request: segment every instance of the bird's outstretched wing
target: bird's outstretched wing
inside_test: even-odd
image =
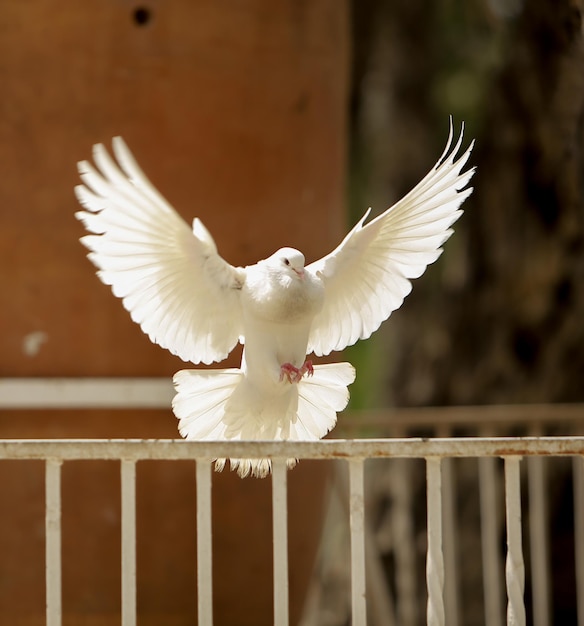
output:
[[[319,274],[325,286],[325,299],[323,308],[314,320],[310,331],[308,351],[321,356],[353,344],[359,339],[368,338],[402,303],[411,290],[411,279],[419,277],[442,253],[441,246],[453,232],[450,227],[462,213],[459,207],[473,190],[467,186],[474,172],[474,168],[461,172],[471,153],[473,144],[457,159],[463,137],[463,129],[452,151],[453,131],[451,120],[448,143],[443,154],[431,171],[402,199],[376,218],[364,226],[369,210],[333,252],[307,267]]]
[[[242,318],[240,310],[239,295],[245,270],[231,266],[219,256],[213,239],[199,220],[195,219],[192,232],[187,224],[147,179],[121,138],[117,137],[112,141],[116,164],[102,144],[94,145],[93,158],[97,169],[85,161],[79,163],[79,173],[84,184],[75,188],[77,199],[86,210],[75,214],[91,234],[83,237],[81,241],[90,251],[88,257],[97,266],[100,279],[111,287],[114,294],[122,299],[132,318],[153,341],[186,361],[206,364],[224,359],[235,346],[242,332]]]

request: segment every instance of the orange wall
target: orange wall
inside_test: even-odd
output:
[[[29,0],[0,4],[0,376],[170,376],[184,364],[149,342],[105,286],[100,284],[78,241],[83,229],[72,216],[77,207],[72,190],[77,181],[75,162],[90,156],[91,145],[122,134],[152,181],[188,221],[198,215],[212,232],[224,257],[234,264],[249,264],[286,244],[301,248],[309,261],[329,251],[343,232],[346,101],[348,70],[348,12],[345,0],[244,0],[232,3],[209,0],[150,0],[139,5],[125,0]],[[192,625],[195,613],[194,465],[145,463],[138,466],[138,603],[142,624]],[[80,462],[63,467],[63,583],[65,624],[119,624],[119,468],[114,463]],[[216,477],[214,488],[215,605],[218,624],[271,624],[271,522],[269,481],[245,480],[229,474]],[[0,467],[0,624],[44,624],[44,483],[42,463],[3,462]],[[177,437],[176,422],[170,411],[0,412],[0,437]],[[322,480],[316,466],[305,463],[291,473],[292,602],[301,598],[314,539],[302,528],[307,519],[318,519],[320,496],[308,496],[308,485]],[[138,5],[146,11],[142,25],[135,19]],[[293,506],[294,493],[304,502],[301,508]]]

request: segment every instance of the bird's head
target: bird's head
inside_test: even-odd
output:
[[[275,252],[268,260],[271,266],[294,278],[303,279],[305,274],[305,257],[301,252],[295,249],[286,247],[287,248],[282,248]]]

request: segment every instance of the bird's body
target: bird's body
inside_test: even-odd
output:
[[[259,387],[281,387],[281,365],[288,363],[297,368],[301,368],[305,361],[311,323],[316,314],[321,310],[324,299],[324,287],[321,280],[311,271],[303,267],[304,256],[299,270],[289,265],[291,254],[302,255],[297,251],[285,247],[268,259],[246,268],[246,279],[242,288],[241,301],[245,339],[242,366],[250,380]]]
[[[346,407],[355,372],[348,362],[312,366],[307,354],[325,355],[370,336],[411,291],[410,278],[416,278],[441,254],[441,246],[451,233],[450,225],[461,215],[460,204],[473,190],[466,187],[474,170],[462,171],[472,147],[456,160],[463,134],[451,153],[452,127],[447,148],[436,166],[406,197],[364,226],[367,213],[332,253],[306,266],[303,254],[292,248],[282,248],[269,257],[245,268],[232,266],[219,256],[214,240],[198,218],[191,229],[149,182],[120,138],[114,138],[115,163],[101,144],[94,147],[95,170],[87,161],[78,164],[84,185],[76,187],[77,197],[86,210],[76,214],[91,234],[82,238],[103,282],[109,285],[150,339],[188,362],[207,364],[224,359],[239,341],[244,345],[241,368],[178,371],[174,378],[177,394],[172,402],[182,436],[193,439],[279,439],[312,440],[321,438],[336,424],[336,413]],[[266,476],[271,466],[266,459],[231,459],[231,465],[242,475]],[[215,466],[221,470],[226,460],[219,459]]]

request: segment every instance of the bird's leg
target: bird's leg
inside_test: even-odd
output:
[[[288,362],[281,365],[280,372],[280,381],[286,380],[290,383],[298,383],[305,374],[312,376],[314,372],[312,361],[308,360],[299,368],[298,368]]]
[[[282,364],[280,370],[280,381],[283,381],[285,379],[290,383],[297,382],[299,379],[299,369],[290,363],[286,362],[287,363]]]
[[[305,374],[309,377],[313,375],[314,373],[314,368],[311,360],[306,360],[301,368],[300,367],[298,371],[299,373],[299,380]]]

